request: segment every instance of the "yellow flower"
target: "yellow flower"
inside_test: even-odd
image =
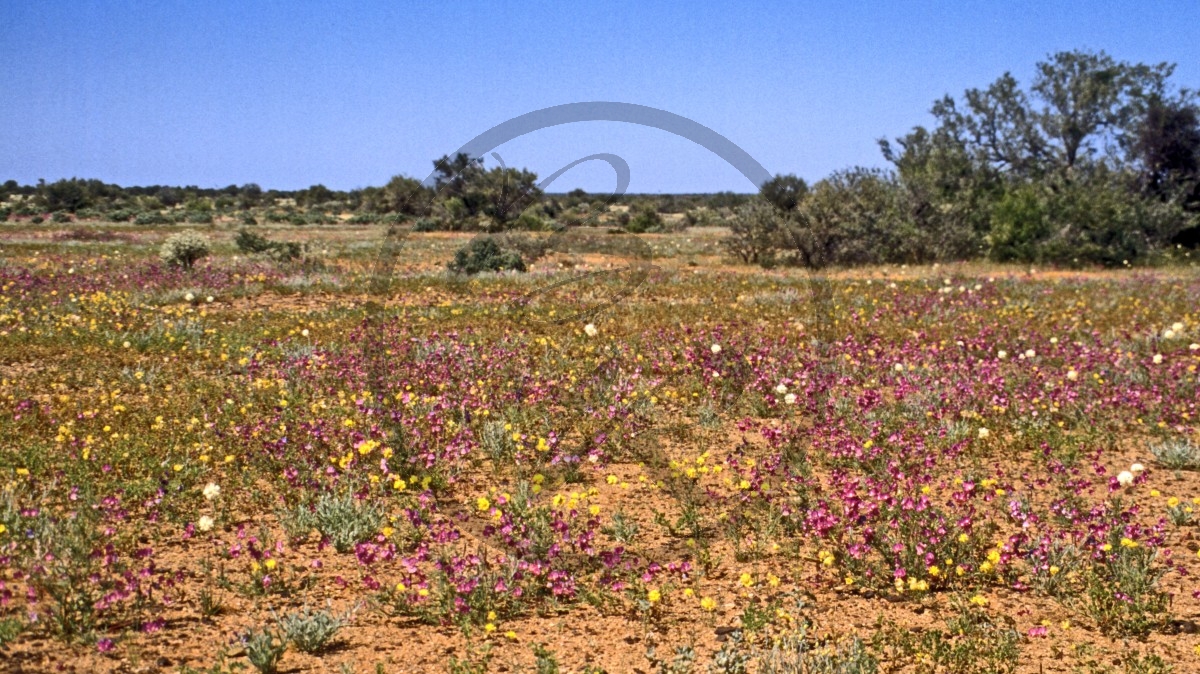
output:
[[[961,533],[958,537],[958,542],[963,543],[965,543],[969,541],[969,535],[965,533]]]
[[[656,590],[650,590],[647,596],[648,601],[651,603],[656,603],[660,601],[662,597],[659,590],[655,589]]]
[[[6,526],[4,524],[0,524],[0,534],[4,534],[7,530]]]
[[[509,630],[504,633],[505,637],[511,640],[516,640],[517,636],[516,631]]]
[[[589,513],[593,516],[599,515],[601,509],[599,505],[593,505],[589,507]]]
[[[988,602],[987,598],[977,594],[968,601],[973,604],[982,607],[987,606]]]
[[[1178,498],[1173,496],[1168,498],[1167,503],[1168,507],[1174,508],[1178,506],[1180,502]]]
[[[772,574],[768,573],[767,579],[769,586],[774,587],[778,587],[780,583],[780,578]]]
[[[683,591],[683,595],[686,597],[690,598],[694,596],[694,590],[691,588],[685,588]]]
[[[990,550],[987,555],[987,560],[994,565],[1000,563],[1000,555],[999,551],[995,550]]]
[[[1049,566],[1049,573],[1052,577],[1055,576],[1060,572],[1060,568],[1055,565]]]
[[[1151,489],[1149,493],[1151,497],[1157,497],[1161,496],[1161,493],[1156,489]]]
[[[744,572],[740,575],[738,583],[745,587],[749,588],[753,586],[754,582],[753,578],[750,573]]]
[[[407,586],[402,582],[398,583],[395,588],[397,592],[404,592],[407,590]]]
[[[277,565],[276,559],[268,559],[263,563],[267,570],[274,570]]]
[[[1138,543],[1128,538],[1121,538],[1120,545],[1125,548],[1130,548],[1130,549],[1138,547]]]
[[[700,601],[700,605],[703,610],[711,612],[715,610],[716,606],[716,602],[713,598],[709,597],[703,597]]]
[[[934,565],[929,567],[928,571],[929,575],[933,577],[937,577],[940,575],[941,571],[938,566]]]
[[[495,631],[496,630],[496,626],[492,623],[491,624],[490,622],[485,625],[484,630],[485,628],[485,632],[490,633]]]
[[[1107,543],[1100,547],[1103,551],[1107,552],[1112,550],[1112,545]]]
[[[479,497],[476,502],[477,509],[482,512],[487,511],[490,507],[490,503],[488,499],[484,497]]]

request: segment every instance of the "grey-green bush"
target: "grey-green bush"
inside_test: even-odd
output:
[[[195,262],[207,256],[210,252],[207,239],[192,230],[170,235],[160,249],[160,258],[169,265],[181,267],[185,269],[191,269]]]

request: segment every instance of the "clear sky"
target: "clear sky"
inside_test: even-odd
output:
[[[838,2],[718,3],[442,2],[70,2],[0,0],[0,178],[27,183],[76,176],[123,184],[192,184],[209,187],[256,182],[266,188],[294,189],[320,183],[339,190],[381,184],[397,172],[424,178],[433,160],[508,118],[546,106],[589,100],[621,101],[662,108],[709,126],[746,150],[773,173],[795,173],[813,181],[843,166],[883,164],[875,141],[929,122],[929,104],[942,95],[985,86],[1007,70],[1027,84],[1036,62],[1055,50],[1103,49],[1120,60],[1177,63],[1176,83],[1200,89],[1200,2],[1053,2]],[[747,179],[707,150],[662,131],[603,121],[542,130],[498,148],[506,163],[547,175],[577,158],[600,152],[619,154],[630,164],[632,192],[751,191]],[[592,161],[567,172],[550,191],[612,189],[612,170]]]

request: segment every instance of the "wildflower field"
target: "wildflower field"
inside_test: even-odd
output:
[[[731,266],[721,258],[716,229],[641,237],[654,255],[639,285],[618,271],[624,261],[595,252],[549,254],[522,272],[457,276],[445,268],[468,234],[410,234],[379,279],[380,227],[280,228],[271,235],[303,240],[314,254],[298,263],[237,254],[229,230],[207,229],[213,253],[187,269],[163,265],[157,250],[171,228],[127,226],[73,229],[7,227],[0,236],[0,671],[556,672],[1200,672],[1200,433],[1200,275],[1190,267],[1102,272],[1059,272],[978,265],[840,271],[815,281],[806,272]]]

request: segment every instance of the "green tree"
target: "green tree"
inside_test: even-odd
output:
[[[803,179],[791,174],[786,175],[777,175],[760,186],[760,193],[763,198],[780,210],[785,212],[794,210],[808,190],[807,184]]]

